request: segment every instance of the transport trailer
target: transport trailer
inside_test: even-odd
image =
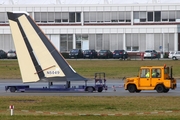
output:
[[[8,90],[11,92],[20,91],[22,91],[29,88],[29,85],[12,85],[8,86],[5,86],[5,91],[9,91]]]
[[[70,87],[70,81],[67,81],[65,85],[53,85],[53,83],[52,82],[48,83],[52,85],[45,87],[43,87],[39,88],[41,87],[34,88],[36,87],[31,87],[28,85],[15,85],[5,86],[5,91],[9,91],[8,90],[11,92],[94,92],[98,91],[96,92],[101,92],[105,89],[103,87],[105,86],[96,83],[96,85],[95,86],[91,85],[93,86],[88,86],[87,84],[83,85],[73,86]]]
[[[59,85],[53,85],[53,82],[48,82],[48,86],[35,88],[36,87],[31,87],[28,85],[13,85],[5,86],[5,91],[16,92],[102,92],[104,89],[105,91],[109,88],[106,85],[105,73],[95,73],[95,84],[93,85],[87,85],[87,81],[86,80],[84,85],[72,86],[71,85],[71,81],[66,81],[66,84],[62,85],[63,84]],[[103,78],[100,77],[103,76]]]
[[[93,86],[89,86],[79,85],[78,87],[74,86],[70,87],[72,88],[67,88],[66,85],[53,85],[49,87],[31,87],[28,85],[16,85],[12,86],[13,85],[9,86],[5,86],[5,90],[7,91],[9,90],[11,92],[79,92],[77,91],[82,92],[88,91],[86,92],[91,92],[95,91]]]

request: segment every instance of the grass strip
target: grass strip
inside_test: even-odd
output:
[[[130,97],[112,96],[106,97],[86,96],[82,97],[78,96],[74,97],[75,96],[64,97],[66,96],[46,96],[42,97],[32,96],[25,96],[19,97],[15,96],[11,97],[6,97],[2,96],[0,102],[1,100],[0,105],[1,106],[0,110],[4,110],[3,111],[8,109],[9,105],[14,105],[16,110],[24,110],[37,111],[58,112],[77,113],[93,114],[97,113],[102,114],[100,113],[107,114],[127,113],[140,112],[144,112],[165,111],[180,111],[180,104],[176,101],[180,101],[180,97],[168,97],[164,96],[154,97]]]
[[[168,66],[173,66],[173,76],[176,78],[180,78],[180,63],[179,61],[163,60],[155,60],[137,61],[138,60],[128,61],[110,60],[68,60],[69,63],[76,71],[78,73],[85,77],[93,79],[94,77],[94,73],[97,72],[105,72],[106,74],[106,78],[109,79],[121,79],[124,77],[133,77],[138,75],[138,71],[141,66],[161,66],[165,64]],[[0,60],[0,78],[7,79],[12,79],[21,78],[20,72],[17,60]]]
[[[71,120],[75,119],[82,120],[94,119],[98,120],[103,119],[120,120],[131,120],[133,115],[133,120],[178,120],[180,117],[180,103],[177,101],[180,101],[180,97],[175,96],[173,97],[163,96],[149,97],[151,96],[141,97],[121,97],[117,96],[107,97],[92,97],[86,96],[80,97],[66,96],[68,97],[57,96],[53,96],[49,97],[45,96],[44,97],[32,96],[21,96],[20,97],[16,96],[7,97],[3,96],[0,100],[0,119],[5,119],[12,120],[10,119],[27,120],[34,119],[38,120],[40,119],[47,120],[51,119],[56,120],[56,119],[67,120]],[[69,116],[68,113],[97,114],[117,114],[119,113],[124,114],[131,113],[130,115],[114,116]],[[37,111],[52,112],[58,112],[67,113],[67,116],[58,115],[54,114],[55,115],[48,115],[50,114],[45,115],[40,113],[30,112],[31,113],[25,112],[20,111],[23,110]],[[15,107],[14,112],[14,116],[10,116],[10,111],[6,109],[8,109],[9,105],[14,105]],[[162,111],[162,113],[158,114],[150,114],[147,112],[155,113],[158,111]],[[145,112],[149,114],[134,114],[132,113],[140,113]],[[163,111],[175,111],[171,112],[164,113]]]

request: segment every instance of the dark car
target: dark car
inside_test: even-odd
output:
[[[12,50],[11,50],[7,52],[7,58],[10,59],[16,59],[17,58],[16,51]]]
[[[0,51],[0,59],[8,58],[7,57],[7,53],[5,51],[1,50]]]
[[[100,50],[98,53],[98,58],[112,58],[113,56],[112,52],[109,50]]]
[[[97,58],[97,51],[93,49],[88,49],[90,50],[84,50],[84,52],[83,57],[86,58]]]
[[[113,54],[113,58],[123,59],[127,59],[128,57],[128,53],[124,50],[114,50]]]
[[[72,49],[69,54],[69,58],[82,58],[83,56],[83,51],[80,49]]]

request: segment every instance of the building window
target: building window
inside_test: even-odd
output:
[[[140,36],[139,38],[140,35],[136,33],[132,33],[131,35],[131,33],[127,33],[126,36],[126,50],[129,51],[139,51],[139,40]]]
[[[55,12],[48,12],[48,22],[51,22],[49,23],[53,22],[54,23],[55,22],[54,13]]]
[[[126,13],[126,22],[131,22],[131,12],[129,11],[124,12]]]
[[[103,22],[103,12],[97,12],[97,22]]]
[[[88,35],[89,37],[89,48],[92,49],[96,49],[96,42],[95,44],[96,40],[96,35],[94,34],[90,34]]]
[[[88,34],[82,34],[82,40],[88,40]]]
[[[81,14],[82,13],[78,12],[76,14],[76,22],[81,22]]]
[[[110,22],[110,12],[105,12],[107,11],[103,12],[103,21],[106,22]]]
[[[41,12],[41,23],[47,23],[47,12]]]
[[[162,21],[161,20],[161,11],[157,11],[153,12],[155,13],[155,19],[154,17],[155,20],[153,21],[158,22]]]
[[[39,12],[35,12],[34,14],[34,18],[37,23],[41,21],[41,13]]]
[[[118,22],[118,14],[119,16],[118,12],[113,11],[112,13],[111,11],[111,22]]]
[[[89,23],[89,12],[84,12],[84,21],[85,23]]]
[[[167,11],[162,11],[161,13],[162,17],[162,21],[168,21],[169,16],[168,18],[168,16],[169,12]]]
[[[68,22],[69,18],[69,13],[65,12],[62,12],[62,22]]]
[[[131,51],[131,46],[127,46],[126,49],[127,51]]]
[[[60,51],[67,51],[67,34],[61,34],[60,37]]]
[[[64,51],[65,52],[70,51],[73,47],[73,34],[61,34],[60,37],[60,51]]]
[[[75,22],[73,23],[78,22],[82,21],[81,20],[81,13],[80,12],[74,13],[76,12],[70,12],[69,15],[69,22]]]
[[[180,11],[176,11],[176,22],[180,22]]]
[[[140,22],[146,22],[146,12],[145,11],[141,11],[140,14]]]
[[[69,22],[75,22],[75,12],[70,12],[69,15]]]
[[[175,11],[169,11],[169,22],[175,22]]]
[[[81,45],[82,35],[80,34],[76,34],[76,48],[77,48],[81,49]]]
[[[124,22],[125,20],[125,16],[124,12],[119,12],[119,22]]]
[[[96,22],[96,12],[90,12],[89,16],[90,20],[88,21],[92,22]]]
[[[5,23],[5,14],[6,13],[2,12],[0,14],[0,23]]]
[[[153,12],[147,12],[148,22],[152,22],[153,20]]]
[[[139,11],[134,11],[133,14],[133,18],[135,19],[139,19]]]
[[[59,12],[55,12],[55,23],[61,23],[61,13]]]
[[[96,34],[96,48],[97,50],[101,50],[102,48],[103,39],[103,35],[101,34]]]
[[[73,50],[73,34],[68,34],[68,46],[67,50],[70,51],[72,48]]]
[[[133,46],[132,49],[132,51],[139,51],[139,47],[137,46]]]
[[[139,50],[139,46],[127,46],[126,49],[127,51],[131,51],[138,52]]]
[[[140,22],[139,17],[139,13],[140,12],[136,11],[133,13],[133,22],[135,23],[139,23]]]
[[[76,48],[81,49],[81,41],[76,41]]]

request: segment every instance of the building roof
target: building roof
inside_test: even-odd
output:
[[[0,0],[0,3],[1,5],[6,4],[148,4],[155,3],[153,4],[164,3],[180,3],[180,0],[124,0],[126,1],[118,0]]]

